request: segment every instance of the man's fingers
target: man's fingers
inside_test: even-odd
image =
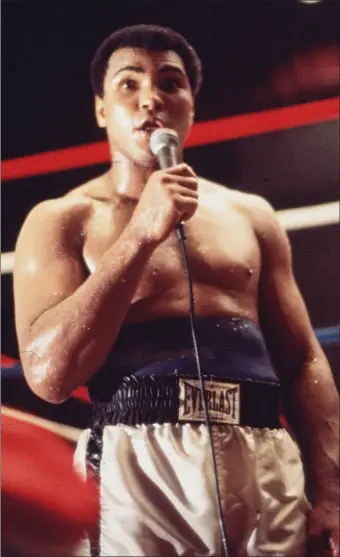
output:
[[[196,177],[195,173],[191,167],[185,163],[179,163],[181,164],[168,168],[166,171],[167,173],[176,175],[177,174],[181,176]]]
[[[171,185],[169,189],[170,191],[169,192],[173,197],[175,199],[180,196],[186,197],[188,196],[194,199],[198,199],[199,195],[196,188],[193,187],[192,184],[184,183],[186,184],[175,184],[172,188]]]
[[[178,195],[174,200],[176,209],[177,209],[180,220],[186,221],[192,217],[196,210],[197,206],[197,200],[191,198]]]

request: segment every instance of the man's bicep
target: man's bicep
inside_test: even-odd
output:
[[[31,326],[44,312],[57,305],[72,294],[85,280],[85,271],[81,259],[80,252],[69,237],[60,220],[54,215],[44,215],[44,211],[38,209],[29,216],[22,229],[16,246],[13,282],[14,286],[15,318],[19,347],[23,347],[30,340],[29,335]]]
[[[293,366],[299,365],[314,355],[318,348],[318,344],[310,320],[307,308],[294,276],[289,241],[279,224],[276,229],[272,227],[272,237],[263,250],[263,267],[260,280],[259,307],[261,325],[273,359],[279,369],[284,370]]]

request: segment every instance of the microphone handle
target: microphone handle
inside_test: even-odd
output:
[[[158,150],[157,157],[160,169],[165,170],[165,169],[176,165],[178,162],[177,146],[173,143],[165,144]],[[178,237],[181,242],[184,242],[186,238],[185,235],[183,222],[180,222],[176,225],[176,229]]]
[[[167,168],[174,166],[178,164],[177,147],[175,144],[171,143],[169,144],[165,144],[158,150],[157,157],[159,163],[160,169],[164,170]]]

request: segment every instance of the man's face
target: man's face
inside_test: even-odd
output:
[[[104,82],[104,92],[103,99],[96,97],[96,115],[99,126],[106,128],[112,150],[117,151],[130,160],[143,166],[151,165],[154,159],[149,147],[150,136],[153,130],[146,131],[138,129],[146,119],[154,120],[159,126],[170,128],[176,131],[179,137],[180,146],[182,146],[192,125],[194,104],[191,89],[182,59],[173,51],[158,52],[132,48],[123,48],[114,52],[110,58]]]

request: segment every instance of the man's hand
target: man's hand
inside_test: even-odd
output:
[[[318,504],[314,507],[309,516],[308,525],[307,552],[307,557],[339,557],[339,503],[335,504],[328,503],[326,504]]]
[[[189,220],[196,211],[198,204],[198,180],[196,175],[192,169],[185,163],[181,163],[176,166],[154,172],[150,177],[141,196],[133,215],[130,225],[132,225],[139,230],[139,235],[143,241],[152,242],[157,244],[163,242],[175,228],[177,224],[181,221]]]

